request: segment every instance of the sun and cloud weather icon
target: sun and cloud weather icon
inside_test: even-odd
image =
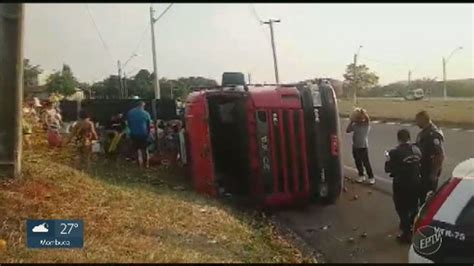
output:
[[[42,224],[35,226],[32,228],[32,232],[35,233],[45,233],[49,232],[49,229],[46,227],[48,227],[47,223],[42,223]]]

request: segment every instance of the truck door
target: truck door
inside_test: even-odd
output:
[[[215,184],[214,162],[213,161],[210,137],[208,109],[206,98],[202,97],[198,101],[186,103],[185,114],[187,137],[189,168],[192,177],[195,190],[199,193],[207,194],[211,196],[217,196],[217,192]]]

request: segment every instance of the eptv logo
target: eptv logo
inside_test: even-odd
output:
[[[442,235],[440,230],[436,230],[434,227],[428,226],[423,226],[418,229],[413,238],[413,245],[415,250],[421,254],[427,256],[435,254],[440,248],[442,244]]]

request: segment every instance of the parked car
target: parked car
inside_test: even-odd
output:
[[[413,242],[409,250],[409,263],[474,263],[474,157],[459,164],[454,170],[450,179],[444,183],[438,191],[428,196],[427,200],[420,210],[414,224],[414,233]]]
[[[424,93],[423,89],[419,88],[416,89],[412,90],[411,90],[405,95],[404,96],[405,100],[409,100],[407,101],[414,100],[420,100],[424,98]]]

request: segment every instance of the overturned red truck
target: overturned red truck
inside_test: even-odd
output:
[[[194,187],[197,192],[217,197],[224,194],[250,199],[258,207],[276,207],[302,205],[318,199],[326,203],[334,203],[342,191],[343,181],[340,148],[338,109],[334,91],[329,82],[322,80],[316,83],[288,85],[246,85],[242,73],[224,73],[222,86],[202,89],[191,93],[186,100],[185,115],[187,160]]]

